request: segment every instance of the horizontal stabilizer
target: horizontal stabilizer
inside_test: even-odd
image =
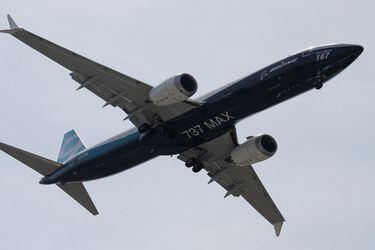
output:
[[[97,216],[98,212],[94,204],[89,195],[82,182],[74,182],[76,183],[57,184],[60,188],[74,199],[79,203],[92,214]]]
[[[59,163],[53,161],[31,153],[3,143],[0,143],[0,149],[9,155],[23,163],[44,176],[49,175],[56,171],[58,169],[64,167],[63,164]],[[57,184],[60,188],[74,199],[83,206],[87,210],[94,215],[99,214],[94,204],[84,186],[81,181],[75,183]]]
[[[0,149],[9,155],[18,160],[44,176],[48,175],[52,173],[62,166],[63,165],[58,163],[42,157],[20,149],[14,147],[3,143],[0,143]]]

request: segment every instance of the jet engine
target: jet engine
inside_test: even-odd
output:
[[[234,149],[233,150],[230,155],[230,159],[238,166],[248,166],[251,164],[257,163],[265,160],[269,158],[275,154],[277,150],[277,144],[275,140],[272,136],[265,134],[257,136],[248,138],[247,141],[241,144]]]
[[[177,75],[172,77],[162,82],[162,83],[155,87],[150,91],[149,100],[156,105],[160,106],[164,106],[169,105],[183,101],[187,99],[193,95],[197,90],[198,86],[196,81],[191,75],[184,73]]]

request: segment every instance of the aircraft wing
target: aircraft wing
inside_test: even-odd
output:
[[[241,196],[248,202],[267,220],[273,225],[277,236],[279,236],[284,219],[262,183],[255,172],[252,166],[244,167],[237,166],[233,163],[226,161],[234,147],[238,144],[235,130],[234,127],[231,131],[218,138],[199,146],[199,148],[194,148],[187,151],[178,156],[179,159],[185,161],[192,157],[197,157],[204,164],[205,168],[208,172],[208,176],[211,178],[208,183],[215,181],[227,191],[224,197],[225,198],[231,195],[237,197]]]
[[[22,28],[19,28],[8,14],[10,29],[0,31],[1,32],[10,34],[16,38],[54,61],[69,70],[71,78],[80,84],[79,89],[85,88],[92,92],[105,101],[104,107],[110,105],[114,107],[119,107],[129,115],[125,118],[130,120],[138,127],[144,123],[153,124],[154,120],[159,118],[165,121],[173,118],[196,107],[196,103],[192,101],[187,101],[161,108],[155,105],[145,102],[149,97],[149,93],[152,88],[152,86],[93,61],[87,58],[51,42]]]

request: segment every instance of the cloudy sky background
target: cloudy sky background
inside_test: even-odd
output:
[[[308,46],[332,43],[356,43],[365,46],[365,51],[355,63],[319,91],[312,91],[238,123],[238,134],[241,142],[246,136],[267,132],[277,139],[280,151],[272,158],[254,167],[286,219],[281,236],[276,239],[272,226],[242,199],[230,197],[223,200],[225,191],[216,184],[207,185],[208,177],[204,172],[194,174],[175,158],[161,157],[115,176],[87,183],[87,188],[101,213],[95,218],[56,187],[38,185],[39,175],[5,154],[0,153],[0,249],[215,249],[372,249],[375,242],[373,236],[375,220],[374,122],[375,108],[373,75],[375,38],[373,31],[375,2],[369,0],[301,1],[296,0],[272,1],[124,1],[106,0],[22,1],[0,0],[0,27],[7,28],[6,14],[10,13],[19,25],[52,41],[124,73],[154,85],[179,72],[189,72],[197,79],[199,86],[197,97]],[[133,126],[130,122],[123,122],[124,113],[110,107],[102,109],[103,101],[85,89],[75,93],[77,84],[69,78],[68,71],[6,34],[0,36],[0,140],[52,159],[56,159],[64,132],[75,128],[88,147]]]

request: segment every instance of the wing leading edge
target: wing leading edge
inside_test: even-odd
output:
[[[225,198],[231,195],[237,197],[241,196],[248,202],[268,221],[274,226],[276,236],[280,235],[281,230],[283,223],[285,220],[252,167],[241,167],[224,160],[228,158],[231,151],[237,144],[237,138],[233,127],[233,130],[216,139],[202,145],[198,148],[191,149],[178,156],[179,159],[185,161],[192,157],[199,157],[201,162],[204,164],[210,178],[209,183],[216,182],[227,191],[223,198]]]

